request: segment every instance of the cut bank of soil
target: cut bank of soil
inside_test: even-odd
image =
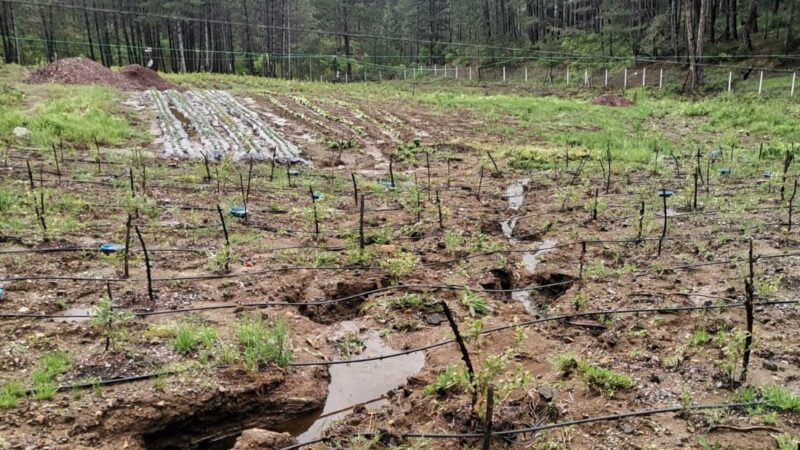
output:
[[[593,104],[598,105],[617,107],[627,107],[633,105],[631,101],[624,97],[609,94],[605,94],[597,97],[592,101]]]

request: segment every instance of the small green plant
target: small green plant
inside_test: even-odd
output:
[[[717,442],[713,443],[713,444],[708,442],[707,438],[705,436],[702,436],[698,437],[698,445],[704,450],[721,450],[721,445]]]
[[[693,347],[699,347],[708,343],[712,341],[712,335],[708,333],[705,327],[702,326],[693,331],[690,340],[690,345]]]
[[[256,371],[260,367],[272,363],[282,367],[288,366],[293,358],[289,333],[289,328],[284,319],[280,318],[271,321],[267,321],[259,315],[247,315],[241,321],[238,328],[237,335],[241,351],[241,358],[247,368],[252,371]]]
[[[391,298],[387,301],[387,305],[390,309],[397,310],[407,310],[430,311],[437,311],[441,310],[441,305],[433,301],[428,295],[407,293],[398,297]]]
[[[364,342],[356,331],[351,331],[346,333],[342,336],[335,340],[334,344],[342,357],[349,360],[355,355],[362,353],[367,348]]]
[[[465,290],[461,296],[461,301],[464,306],[468,308],[469,314],[471,317],[482,316],[490,313],[492,309],[485,298],[469,290]]]
[[[575,371],[580,374],[590,389],[604,394],[609,397],[613,396],[616,390],[625,390],[631,388],[633,385],[631,378],[626,375],[615,372],[609,369],[602,368],[589,363],[579,357],[573,353],[567,352],[556,356],[552,362],[556,369],[566,374]]]
[[[776,442],[776,444],[779,450],[797,450],[800,446],[800,436],[794,436],[789,433],[785,433],[780,435],[772,435]]]
[[[33,397],[38,400],[48,400],[53,398],[58,390],[58,386],[55,382],[56,377],[68,371],[72,365],[71,359],[66,353],[54,351],[45,354],[39,361],[37,365],[32,372],[33,392]]]
[[[24,386],[17,380],[12,379],[4,382],[0,387],[0,408],[4,409],[13,408],[18,405],[18,399],[24,397],[26,391]]]
[[[465,240],[463,236],[459,233],[450,230],[446,230],[444,236],[445,247],[450,255],[454,254],[460,250]]]
[[[123,340],[125,333],[125,327],[133,320],[134,316],[132,312],[124,310],[115,310],[113,306],[113,301],[107,297],[102,297],[91,310],[91,324],[106,340],[106,347],[116,351],[119,343]]]
[[[230,245],[222,245],[217,252],[208,252],[208,265],[210,270],[219,273],[230,273],[230,264],[238,261],[238,255],[234,254]]]
[[[383,259],[380,264],[381,267],[395,282],[404,276],[414,271],[419,261],[416,254],[409,252],[399,251]]]
[[[747,333],[743,330],[737,328],[731,331],[718,333],[715,337],[715,342],[722,351],[723,358],[716,362],[719,368],[732,384],[737,381],[739,365],[744,353],[745,341]]]
[[[213,328],[193,321],[175,323],[172,328],[173,338],[170,343],[171,349],[176,352],[185,355],[192,353],[201,348],[209,349],[212,348],[218,337],[217,331]]]

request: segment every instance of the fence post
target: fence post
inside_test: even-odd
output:
[[[434,77],[438,74],[438,70],[436,69],[438,69],[437,64],[434,64]]]
[[[486,393],[486,406],[485,423],[483,440],[482,445],[482,450],[490,450],[493,425],[494,394],[494,385],[488,385]]]
[[[470,65],[469,70],[469,80],[472,81],[472,68]]]
[[[727,92],[729,92],[730,94],[732,87],[732,72],[729,72],[728,83],[728,88]]]
[[[660,69],[659,80],[659,89],[662,89],[663,85],[663,69],[664,68]]]
[[[625,68],[624,71],[623,88],[623,90],[627,89],[627,68]]]
[[[458,68],[456,65],[455,70],[455,78],[457,81],[458,77]]]
[[[760,95],[762,94],[763,78],[763,71],[760,71],[759,82],[758,90],[758,94]]]
[[[585,69],[584,74],[584,86],[588,87],[589,85],[589,80],[588,69]]]
[[[567,67],[566,72],[566,85],[569,86],[570,82],[570,76],[569,67]]]
[[[642,86],[646,86],[646,68],[647,67],[643,68],[643,75],[642,82]]]
[[[528,81],[528,70],[527,65],[524,69],[525,81],[526,84]],[[793,85],[794,87],[794,84]]]
[[[507,67],[503,66],[503,71],[502,69],[503,77],[503,81],[506,82],[506,68]]]
[[[443,78],[447,78],[447,66],[445,63],[444,67]]]
[[[604,78],[604,87],[608,87],[608,69],[605,69]]]
[[[795,91],[796,72],[793,72],[792,77],[791,87],[790,92],[790,96],[793,96]]]

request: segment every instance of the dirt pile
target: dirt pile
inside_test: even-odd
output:
[[[171,82],[167,81],[160,77],[158,73],[148,68],[135,64],[124,67],[120,71],[120,75],[125,78],[130,82],[138,86],[139,89],[144,90],[152,89],[159,90],[168,90],[172,89],[182,91],[185,89]]]
[[[594,99],[592,103],[596,105],[600,105],[618,107],[627,107],[633,105],[631,101],[624,97],[619,96],[610,94],[606,94],[598,96]]]
[[[120,73],[115,72],[99,63],[83,57],[74,57],[59,60],[30,74],[26,81],[30,83],[52,83],[107,86],[126,91],[155,89],[159,90],[172,89],[179,89],[177,85],[163,80],[156,72],[138,65],[125,66]]]

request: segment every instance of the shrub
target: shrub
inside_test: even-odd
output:
[[[261,366],[273,363],[281,367],[287,367],[293,359],[288,324],[281,318],[266,322],[261,316],[250,315],[244,317],[239,325],[237,334],[242,353],[242,360],[249,369],[255,371]]]

